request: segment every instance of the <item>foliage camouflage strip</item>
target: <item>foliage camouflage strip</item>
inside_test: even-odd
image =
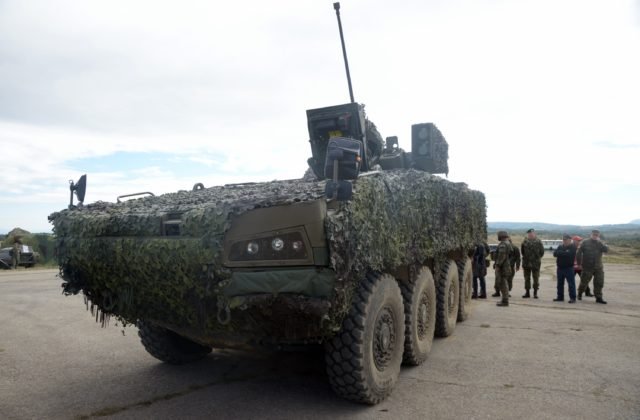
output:
[[[233,217],[257,208],[285,206],[291,203],[324,199],[324,182],[307,182],[290,180],[213,187],[197,191],[185,191],[117,203],[96,202],[80,209],[64,210],[49,215],[57,240],[57,254],[65,295],[83,293],[103,322],[112,314],[124,323],[134,323],[139,319],[153,319],[172,326],[194,329],[205,335],[217,332],[232,332],[248,328],[235,321],[222,325],[218,320],[220,309],[229,310],[229,302],[224,293],[232,272],[222,265],[224,235],[231,225]],[[322,334],[331,335],[338,329],[351,303],[351,296],[358,282],[369,271],[390,271],[399,266],[411,266],[444,258],[447,253],[456,252],[464,253],[486,237],[486,208],[484,194],[415,169],[366,173],[354,183],[354,196],[351,201],[340,203],[327,213],[325,225],[330,254],[330,264],[336,275],[333,295],[325,310]],[[181,237],[161,236],[163,216],[182,212]],[[248,307],[237,303],[231,306],[231,319],[238,319],[239,312]]]

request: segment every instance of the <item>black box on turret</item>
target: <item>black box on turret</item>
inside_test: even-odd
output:
[[[448,174],[448,144],[439,129],[432,123],[412,124],[412,167],[434,174]]]
[[[362,142],[362,170],[368,170],[368,163],[367,146],[365,142],[365,118],[363,106],[357,103],[350,103],[339,105],[316,109],[307,110],[307,115],[308,127],[312,152],[312,158],[309,159],[309,165],[319,179],[324,178],[324,168],[327,152],[327,147],[330,139],[340,137],[353,139]]]

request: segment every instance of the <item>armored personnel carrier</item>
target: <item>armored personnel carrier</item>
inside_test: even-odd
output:
[[[335,393],[353,401],[376,404],[390,394],[398,378],[401,364],[418,365],[428,356],[434,335],[447,336],[466,318],[471,284],[470,249],[486,237],[485,200],[483,194],[435,175],[447,172],[448,145],[435,124],[423,123],[412,126],[411,153],[401,150],[396,137],[387,137],[385,145],[374,124],[367,119],[362,104],[351,103],[306,111],[311,148],[310,173],[303,179],[206,187],[196,183],[193,190],[133,199],[123,202],[82,204],[86,187],[86,177],[71,185],[71,202],[68,209],[50,215],[57,241],[57,254],[65,294],[83,293],[97,319],[105,322],[110,316],[137,326],[143,346],[153,356],[166,363],[180,364],[201,359],[214,349],[324,344],[328,376]],[[73,205],[74,192],[81,203]]]

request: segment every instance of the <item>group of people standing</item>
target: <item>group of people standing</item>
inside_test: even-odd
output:
[[[580,282],[577,292],[577,299],[581,301],[583,294],[590,296],[588,285],[593,277],[593,283],[594,295],[597,303],[604,304],[608,303],[603,299],[604,275],[602,254],[608,252],[609,248],[601,239],[599,230],[592,230],[590,237],[584,240],[578,236],[563,235],[563,243],[553,252],[557,260],[557,297],[553,301],[564,301],[564,285],[566,280],[569,291],[569,303],[575,303],[576,299],[575,274],[580,275]]]
[[[500,242],[495,251],[490,252],[487,243],[477,244],[472,258],[473,274],[473,299],[487,297],[485,276],[487,272],[489,254],[494,262],[495,280],[493,297],[502,297],[496,306],[508,306],[515,273],[522,267],[525,281],[525,293],[522,298],[530,298],[533,288],[533,298],[538,298],[541,261],[545,251],[542,243],[537,237],[534,229],[529,229],[520,249],[514,245],[506,231],[499,231],[497,235]],[[583,240],[578,236],[563,235],[563,243],[554,252],[557,265],[557,296],[554,301],[564,301],[564,284],[567,283],[569,292],[569,303],[576,303],[576,292],[575,275],[580,275],[580,284],[577,291],[577,299],[581,300],[583,294],[590,297],[589,283],[594,277],[594,292],[597,303],[606,304],[602,296],[604,277],[602,254],[608,252],[608,246],[601,241],[599,230],[593,230],[589,239]]]

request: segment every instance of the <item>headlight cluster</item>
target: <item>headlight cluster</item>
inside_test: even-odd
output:
[[[232,244],[230,249],[229,256],[229,261],[252,261],[275,260],[301,260],[308,259],[308,251],[301,232],[289,232],[261,238],[239,241]]]

